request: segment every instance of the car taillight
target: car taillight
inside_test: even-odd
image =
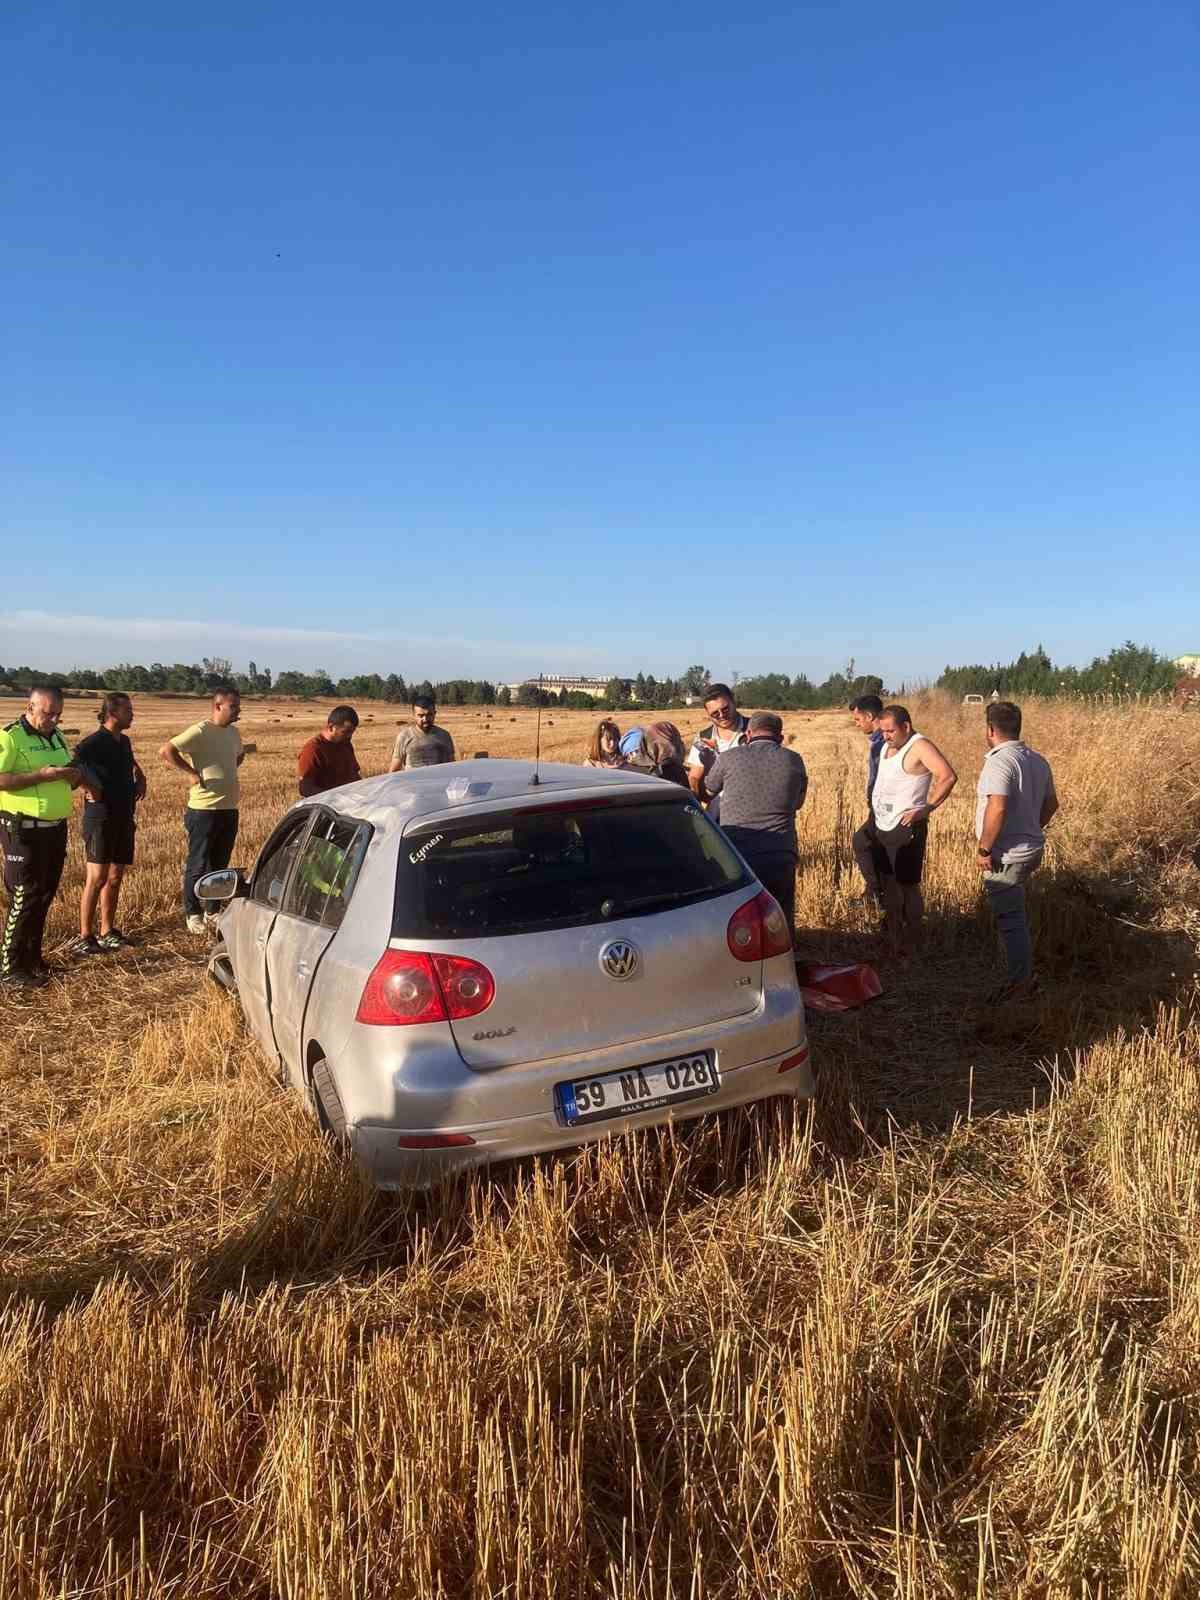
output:
[[[462,957],[438,954],[431,958],[443,993],[450,1019],[459,1019],[473,1016],[488,1008],[495,996],[495,982],[490,972],[481,963]]]
[[[740,961],[751,962],[790,952],[793,947],[792,936],[785,917],[777,901],[765,890],[761,890],[755,897],[738,908],[731,918],[727,928],[727,942],[732,955]]]
[[[469,1017],[487,1008],[495,996],[495,983],[489,971],[479,963],[462,957],[388,949],[371,972],[357,1008],[356,1021],[372,1025],[409,1025]]]
[[[412,1024],[447,1020],[446,1008],[429,956],[422,953],[387,949],[373,969],[362,994],[356,1015],[356,1021],[376,1025]]]
[[[760,905],[764,932],[763,958],[784,954],[792,954],[794,947],[794,931],[788,924],[784,912],[773,896],[764,889],[756,898]]]

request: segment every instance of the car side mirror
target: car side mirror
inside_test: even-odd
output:
[[[227,902],[248,892],[248,885],[240,869],[231,867],[208,873],[199,879],[195,886],[195,893],[199,899],[210,902]]]

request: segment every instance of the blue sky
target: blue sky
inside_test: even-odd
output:
[[[498,677],[545,671],[804,670],[819,678],[851,656],[892,683],[1043,642],[1058,660],[1085,660],[1130,636],[1172,652],[1200,648],[1200,314],[1199,309],[1200,27],[1184,5],[713,4],[309,5],[11,0],[0,14],[4,347],[0,416],[0,662],[55,666],[222,655],[262,665]]]

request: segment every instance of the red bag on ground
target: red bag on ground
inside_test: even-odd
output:
[[[828,965],[807,964],[798,961],[796,965],[797,975],[806,1008],[817,1012],[841,1012],[864,1004],[882,995],[882,985],[874,968],[868,964]]]

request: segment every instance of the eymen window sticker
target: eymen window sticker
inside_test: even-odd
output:
[[[409,852],[409,861],[413,864],[419,864],[439,843],[443,842],[445,835],[439,832],[423,844],[415,851]]]

